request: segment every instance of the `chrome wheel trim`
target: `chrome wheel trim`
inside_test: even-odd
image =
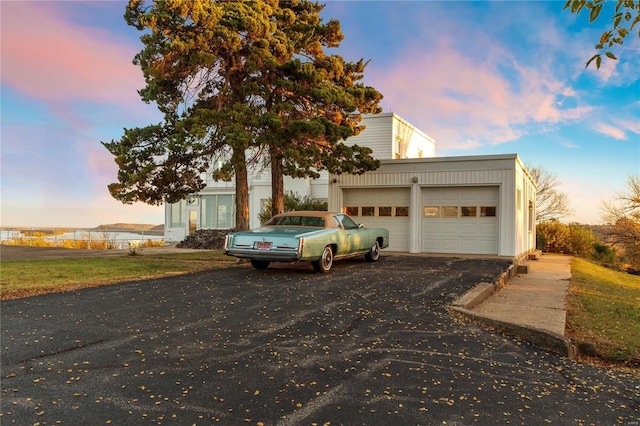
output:
[[[324,250],[322,254],[321,262],[321,266],[323,270],[327,271],[331,268],[333,260],[333,254],[332,250],[328,245]]]
[[[378,242],[376,241],[374,245],[371,249],[370,254],[371,252],[371,259],[375,261],[379,259],[380,253],[380,248]]]

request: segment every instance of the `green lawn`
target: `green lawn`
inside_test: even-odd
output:
[[[569,333],[572,339],[601,359],[634,367],[640,367],[640,277],[608,269],[578,258],[574,258],[571,265],[572,277],[567,305],[567,321]]]
[[[136,280],[201,271],[237,263],[237,259],[225,256],[218,250],[200,252],[161,254],[144,254],[136,256],[124,255],[115,257],[73,258],[9,261],[0,261],[0,299],[8,299],[108,284],[131,280]]]

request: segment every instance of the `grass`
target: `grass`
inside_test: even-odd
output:
[[[125,254],[116,257],[74,258],[4,261],[0,261],[0,299],[4,300],[54,292],[66,291],[127,281],[137,280],[202,271],[237,263],[237,259],[226,256],[219,250],[185,253],[155,254],[131,256]]]
[[[568,334],[586,355],[610,362],[636,368],[640,366],[640,277],[608,269],[575,257],[571,264],[572,278],[567,301],[567,318]]]

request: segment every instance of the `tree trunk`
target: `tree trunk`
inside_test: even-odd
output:
[[[282,159],[274,156],[271,157],[271,173],[272,195],[272,212],[271,210],[272,217],[277,214],[284,213],[284,181],[282,167]]]
[[[248,184],[248,176],[246,164],[245,151],[242,149],[234,149],[232,155],[235,172],[236,200],[235,199],[236,211],[236,223],[235,228],[238,230],[248,230],[250,225],[249,220]]]

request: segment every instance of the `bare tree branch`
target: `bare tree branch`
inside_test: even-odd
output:
[[[557,187],[559,186],[556,176],[552,174],[541,166],[534,167],[527,164],[527,168],[533,180],[537,187],[536,198],[536,220],[538,223],[554,219],[558,220],[571,214],[572,210],[570,208],[567,194],[558,191]]]

